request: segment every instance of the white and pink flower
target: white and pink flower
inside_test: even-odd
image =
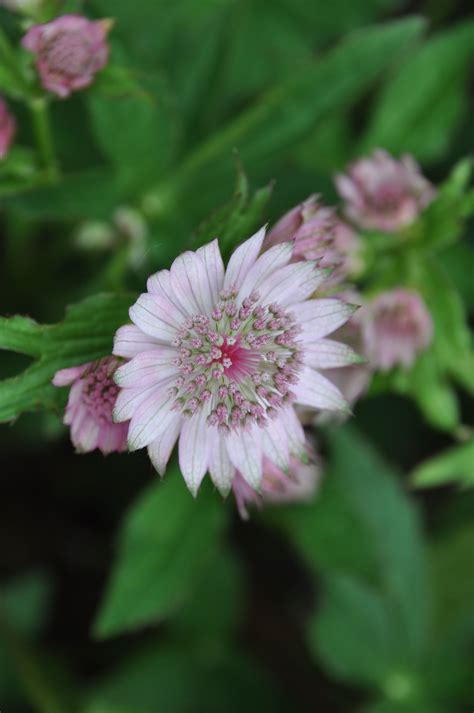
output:
[[[348,320],[355,308],[335,299],[310,299],[326,277],[313,261],[291,263],[293,243],[281,243],[261,254],[265,233],[263,229],[235,250],[225,271],[217,240],[195,251],[181,254],[168,269],[150,276],[145,292],[129,310],[133,325],[122,326],[115,335],[114,354],[131,360],[116,371],[115,379],[121,390],[113,413],[116,422],[130,421],[128,444],[131,451],[146,447],[156,470],[162,475],[178,438],[180,468],[189,488],[195,495],[207,471],[222,494],[228,493],[237,471],[253,489],[261,489],[264,457],[285,471],[289,466],[291,456],[304,458],[305,436],[294,407],[297,403],[314,409],[343,410],[348,407],[339,390],[318,371],[352,364],[358,358],[352,348],[325,338]]]
[[[387,232],[394,232],[412,223],[426,206],[435,198],[436,190],[422,174],[416,161],[409,155],[402,156],[400,160],[396,160],[385,151],[380,149],[375,151],[371,157],[361,159],[348,166],[346,173],[336,176],[335,182],[339,193],[345,201],[345,213],[349,219],[362,228]]]
[[[431,316],[421,296],[415,291],[402,288],[398,288],[393,290],[381,293],[364,307],[361,324],[364,343],[364,349],[372,367],[386,372],[398,364],[408,368],[412,366],[418,353],[426,349],[432,341],[433,333],[433,324]]]
[[[294,241],[292,261],[311,260],[317,260],[321,268],[328,268],[332,270],[331,277],[325,282],[325,287],[338,285],[350,275],[357,270],[358,254],[360,247],[360,239],[354,231],[337,217],[334,209],[321,204],[319,196],[315,194],[286,213],[275,225],[268,234],[265,240],[264,249],[290,240]]]
[[[113,422],[112,415],[119,390],[113,379],[114,374],[121,361],[112,356],[76,367],[61,370],[56,373],[53,380],[53,384],[58,387],[71,386],[63,423],[71,427],[71,440],[77,451],[83,453],[92,451],[98,448],[104,455],[116,451],[124,451],[127,447],[128,423],[117,424]]]
[[[22,40],[23,46],[36,55],[36,65],[43,87],[62,98],[88,86],[93,82],[96,73],[106,65],[108,59],[109,49],[106,39],[111,27],[111,20],[91,21],[79,15],[70,14],[59,17],[48,23],[31,27]]]
[[[4,99],[0,97],[0,160],[4,158],[8,153],[16,131],[16,123],[15,119],[9,110],[8,106]]]

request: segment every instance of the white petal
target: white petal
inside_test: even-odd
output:
[[[174,293],[179,302],[186,311],[194,315],[199,314],[210,314],[214,304],[204,262],[200,256],[195,252],[187,251],[176,258],[171,267],[170,273],[171,285]]]
[[[176,336],[178,324],[174,320],[165,306],[160,296],[145,293],[140,296],[136,302],[130,309],[129,313],[132,320],[143,332],[166,344],[173,340]]]
[[[303,261],[283,267],[274,272],[261,285],[259,290],[260,294],[260,302],[270,303],[275,302],[283,306],[289,306],[306,299],[320,286],[327,276],[326,271],[317,269],[315,261]]]
[[[342,367],[361,362],[361,359],[353,349],[347,345],[339,342],[327,339],[316,340],[309,344],[305,344],[304,353],[304,363],[308,366],[317,369],[329,369]]]
[[[262,477],[262,462],[263,458],[262,437],[262,430],[257,426],[253,425],[251,428],[230,433],[226,438],[225,443],[230,460],[250,486],[257,490],[260,488]]]
[[[132,358],[142,352],[153,349],[159,343],[154,339],[134,325],[126,325],[119,328],[115,335],[114,342],[113,355],[120,356],[126,358]]]
[[[167,417],[174,402],[175,401],[160,389],[155,389],[140,405],[136,410],[130,422],[128,436],[128,444],[130,452],[147,446],[160,436],[167,426]]]
[[[295,456],[300,457],[305,451],[305,436],[303,427],[293,407],[288,407],[283,409],[279,410],[278,415],[284,425],[290,453]]]
[[[300,375],[299,382],[292,389],[296,395],[296,402],[299,404],[321,410],[339,411],[348,412],[348,405],[338,388],[326,378],[309,367],[304,367]]]
[[[180,375],[173,361],[176,355],[176,350],[163,346],[151,351],[146,351],[139,354],[130,361],[117,369],[114,375],[114,381],[122,388],[132,387],[133,388],[144,388],[155,385],[162,384],[171,378],[176,379]]]
[[[147,399],[152,392],[161,393],[161,386],[152,386],[144,389],[140,387],[123,389],[119,392],[113,411],[113,418],[114,422],[123,422],[131,419],[140,405]]]
[[[357,306],[345,303],[338,299],[326,298],[319,299],[307,300],[303,302],[292,305],[291,310],[295,315],[299,324],[303,327],[303,333],[306,341],[327,336],[346,323],[356,310]]]
[[[271,248],[261,255],[250,269],[242,283],[237,300],[239,302],[265,281],[267,277],[283,266],[287,265],[291,258],[294,245],[293,241],[288,241],[275,246]]]
[[[181,414],[174,412],[169,412],[167,419],[167,427],[163,431],[158,438],[153,441],[148,447],[148,453],[152,463],[158,473],[162,476],[164,475],[168,461],[181,429],[182,419]]]
[[[271,461],[285,471],[289,466],[289,443],[285,427],[283,421],[278,418],[274,420],[270,420],[263,432],[263,449],[265,454]]]
[[[247,240],[234,251],[229,261],[226,271],[224,283],[224,288],[228,288],[235,287],[238,291],[247,274],[256,261],[261,250],[266,230],[264,226],[254,235]]]
[[[199,487],[208,468],[208,448],[207,439],[209,428],[207,424],[207,418],[209,414],[209,407],[201,409],[196,415],[183,421],[179,443],[179,463],[181,471],[189,489],[194,496],[197,494]]]
[[[206,275],[209,284],[213,305],[218,301],[220,293],[223,287],[224,279],[224,266],[217,239],[198,249],[197,253],[201,258],[205,267]]]
[[[219,433],[217,429],[213,427],[209,429],[208,439],[209,437],[209,472],[212,480],[222,495],[225,496],[229,493],[235,473],[235,469],[230,460],[227,451],[225,440]]]

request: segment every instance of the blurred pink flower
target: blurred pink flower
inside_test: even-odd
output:
[[[115,421],[131,420],[128,440],[130,451],[148,446],[149,456],[158,472],[164,473],[171,452],[178,438],[181,471],[192,493],[196,494],[206,471],[223,494],[228,493],[237,470],[252,488],[259,489],[262,480],[264,456],[283,469],[289,466],[291,456],[301,456],[305,446],[304,433],[293,408],[296,402],[314,409],[344,410],[347,405],[337,388],[319,373],[319,369],[344,366],[358,359],[351,348],[324,338],[343,324],[353,312],[353,307],[333,299],[309,299],[324,280],[325,274],[311,261],[290,264],[293,245],[287,242],[275,246],[260,255],[266,232],[261,230],[235,250],[225,271],[217,240],[193,252],[186,252],[175,260],[169,270],[162,270],[148,279],[148,293],[142,294],[129,311],[134,325],[120,327],[115,338],[114,353],[132,360],[116,371],[115,380],[121,389],[114,412]]]
[[[263,458],[263,474],[260,493],[251,488],[244,478],[237,472],[232,483],[232,489],[240,515],[244,519],[248,519],[248,513],[247,506],[255,506],[259,508],[266,504],[282,504],[294,502],[303,502],[312,498],[318,487],[321,474],[321,468],[311,444],[306,442],[307,462],[303,463],[295,457],[291,457],[288,470],[284,471],[267,458]]]
[[[111,26],[111,20],[91,21],[82,16],[70,14],[59,17],[49,23],[33,26],[22,39],[22,45],[36,55],[36,65],[44,88],[63,98],[91,84],[95,75],[107,63],[109,51],[106,38]]]
[[[348,166],[347,173],[336,176],[335,182],[341,197],[346,201],[345,212],[349,219],[362,228],[393,232],[412,223],[423,209],[432,201],[436,193],[435,189],[421,173],[418,165],[411,156],[405,155],[399,160],[394,159],[386,151],[378,149],[370,158],[363,158]]]
[[[92,451],[97,448],[104,454],[116,451],[126,451],[128,423],[115,424],[112,419],[113,410],[119,390],[114,381],[113,376],[121,360],[111,357],[106,357],[98,361],[87,363],[81,366],[64,369],[57,372],[54,377],[53,384],[59,387],[71,385],[68,402],[65,413],[64,424],[71,426],[71,439],[77,451],[83,453]]]
[[[362,321],[362,334],[364,341],[364,348],[372,367],[386,371],[399,364],[407,368],[411,367],[415,360],[417,354],[427,348],[432,340],[433,332],[433,325],[430,313],[421,297],[417,292],[401,288],[378,294],[364,309]]]
[[[302,203],[293,208],[280,219],[272,229],[266,238],[264,245],[264,249],[289,240],[295,240],[292,261],[309,260],[318,260],[320,268],[331,268],[333,272],[325,283],[325,287],[339,284],[355,271],[357,266],[357,255],[360,245],[360,240],[354,231],[337,217],[334,209],[320,204],[318,195],[312,195]]]
[[[7,103],[0,96],[0,160],[6,156],[8,152],[16,130],[16,123],[14,117],[9,111]]]

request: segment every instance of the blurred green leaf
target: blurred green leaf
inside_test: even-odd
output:
[[[471,58],[474,52],[474,22],[464,22],[458,26],[432,38],[405,60],[391,81],[385,85],[376,104],[371,123],[360,148],[361,153],[375,147],[383,147],[395,153],[408,152],[424,160],[439,158],[446,150],[453,134],[467,109],[465,87]]]
[[[313,618],[309,631],[310,639],[318,655],[333,674],[342,679],[353,680],[375,686],[385,680],[398,665],[397,642],[393,642],[394,632],[392,614],[383,595],[369,588],[361,582],[346,576],[328,576],[324,582],[324,597],[323,604],[316,618]]]
[[[412,474],[412,481],[415,486],[422,487],[430,487],[442,485],[453,482],[457,482],[462,485],[470,486],[474,486],[474,437],[470,438],[469,442],[456,446],[427,461],[416,468]]]
[[[258,190],[251,196],[247,177],[237,156],[236,161],[236,184],[233,198],[225,205],[216,211],[197,228],[193,247],[199,247],[218,237],[221,251],[225,259],[229,255],[238,243],[249,237],[252,231],[262,226],[264,211],[272,194],[272,184]]]
[[[331,435],[330,477],[338,480],[345,491],[348,503],[357,518],[370,534],[370,547],[378,565],[376,575],[369,584],[366,577],[330,574],[323,576],[325,592],[321,611],[314,614],[311,626],[310,642],[315,651],[334,674],[347,679],[383,685],[391,673],[416,667],[425,650],[430,626],[430,606],[425,557],[417,514],[408,498],[403,494],[395,473],[381,460],[364,439],[347,426]]]
[[[163,619],[191,596],[204,572],[215,556],[219,537],[224,521],[224,510],[217,497],[201,492],[198,500],[194,500],[188,491],[179,473],[168,474],[163,482],[156,480],[145,492],[131,510],[123,523],[119,538],[117,555],[105,596],[94,627],[95,636],[104,638],[149,624]]]
[[[177,118],[171,113],[168,86],[157,73],[152,81],[142,81],[140,94],[137,90],[119,93],[91,92],[88,97],[88,104],[91,115],[93,130],[100,146],[109,160],[115,167],[119,188],[126,196],[146,187],[160,178],[168,166],[174,153],[176,138]]]
[[[336,110],[348,107],[375,81],[385,67],[420,35],[425,23],[420,18],[410,18],[366,29],[344,40],[338,47],[268,92],[249,109],[238,116],[229,124],[210,137],[178,167],[177,172],[155,190],[167,204],[171,195],[178,204],[185,199],[188,207],[198,198],[201,211],[204,198],[212,196],[211,206],[215,204],[216,193],[220,195],[227,181],[230,165],[228,158],[235,146],[241,153],[244,165],[254,175],[268,174],[275,162],[281,159],[289,149],[309,135],[319,122]],[[196,193],[198,183],[201,191]]]
[[[20,375],[0,381],[0,421],[8,421],[15,418],[23,412],[44,408],[56,408],[61,398],[60,390],[53,386],[51,381],[56,371],[66,367],[82,364],[102,357],[111,353],[113,336],[117,328],[128,320],[128,308],[134,298],[130,295],[116,295],[102,294],[91,297],[68,309],[64,320],[56,325],[41,326],[26,318],[14,317],[0,320],[0,348],[12,349],[37,357],[36,361]]]

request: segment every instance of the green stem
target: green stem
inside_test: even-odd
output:
[[[33,99],[30,103],[35,134],[42,165],[49,180],[54,181],[58,178],[58,167],[56,159],[49,118],[48,107],[48,101],[43,97]]]

